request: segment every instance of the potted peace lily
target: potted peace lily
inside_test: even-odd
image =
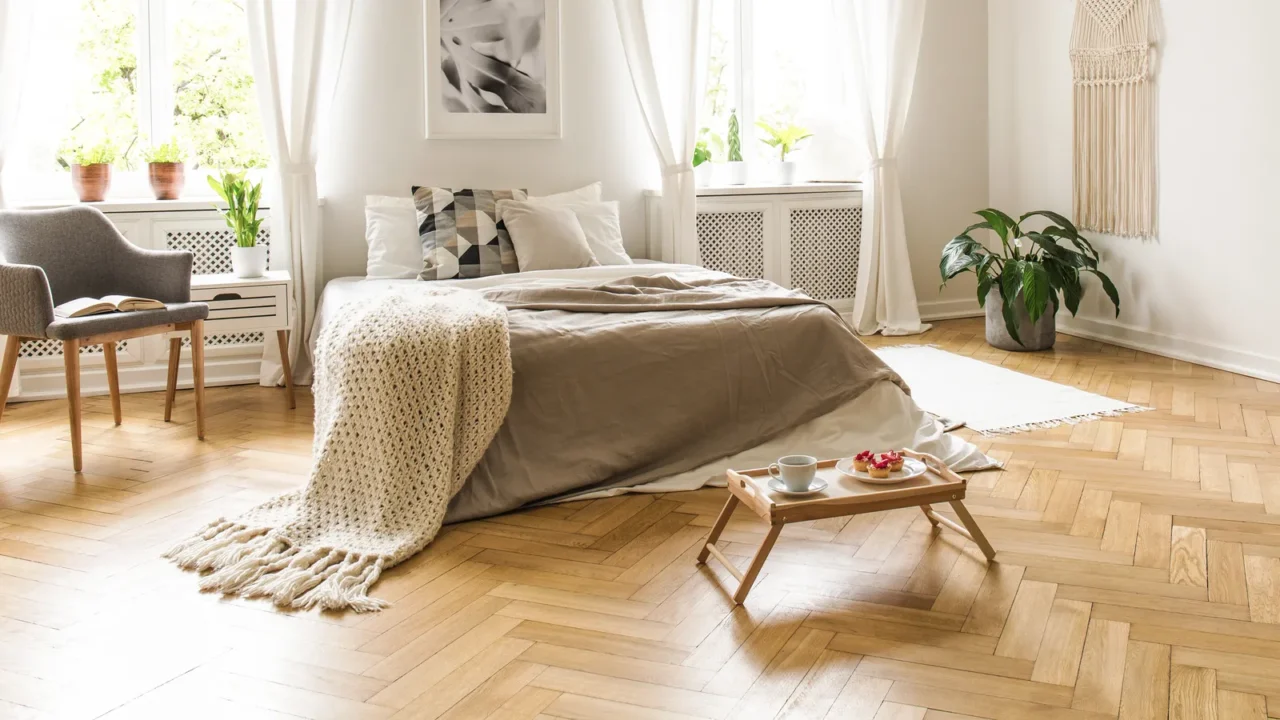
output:
[[[794,124],[780,122],[776,125],[760,119],[755,125],[769,135],[759,140],[779,152],[778,181],[784,185],[794,184],[796,175],[796,162],[787,160],[788,155],[795,150],[800,143],[814,135],[808,129]]]
[[[223,174],[221,178],[208,177],[208,183],[227,205],[226,209],[217,208],[234,234],[236,245],[231,248],[233,270],[236,276],[242,278],[255,278],[264,276],[267,269],[267,248],[257,244],[257,237],[262,220],[258,216],[258,208],[262,187],[261,183],[251,183],[244,172]]]
[[[1066,217],[1050,211],[1035,211],[1024,214],[1016,221],[997,209],[976,211],[984,220],[967,228],[944,246],[939,266],[943,284],[964,272],[973,272],[978,278],[977,295],[986,312],[986,337],[989,344],[1001,349],[1013,351],[1043,350],[1054,346],[1056,328],[1054,315],[1060,306],[1059,296],[1074,317],[1083,294],[1081,276],[1086,273],[1097,276],[1119,315],[1120,307],[1117,289],[1111,279],[1098,269],[1099,254]],[[1001,250],[993,253],[970,234],[979,228],[991,230],[1000,238]],[[1023,230],[1022,224],[1037,215],[1051,222],[1041,230]]]

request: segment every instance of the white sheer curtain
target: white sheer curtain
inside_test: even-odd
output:
[[[4,168],[7,149],[12,143],[24,101],[24,95],[31,96],[28,70],[32,47],[33,26],[38,3],[22,0],[0,0],[0,173]],[[0,183],[0,208],[6,207],[2,182]]]
[[[838,31],[844,38],[847,87],[855,111],[860,117],[865,145],[870,162],[863,176],[863,220],[858,279],[853,315],[854,328],[861,334],[909,335],[923,332],[931,326],[921,323],[910,267],[901,199],[897,152],[907,119],[923,30],[926,0],[833,0]]]
[[[27,75],[31,46],[31,26],[36,4],[19,0],[0,0],[0,172],[3,172],[7,148],[12,142],[24,96],[27,92]],[[5,395],[0,398],[1,405],[10,397],[20,393],[20,378],[16,372]],[[0,335],[0,357],[4,356],[9,340]],[[0,210],[5,207],[3,185],[0,181]]]
[[[696,197],[692,161],[697,135],[697,113],[705,67],[706,8],[701,0],[614,0],[624,51],[632,79],[662,173],[662,239],[664,255],[679,263],[697,263],[695,216]]]
[[[322,269],[321,220],[316,174],[319,145],[319,119],[325,116],[336,84],[351,20],[353,0],[249,0],[246,6],[251,59],[267,143],[272,156],[275,192],[271,194],[271,268],[290,270],[293,281],[294,307],[290,347],[294,376],[305,383],[311,372],[311,360],[303,350],[314,319]],[[277,344],[267,341],[261,373],[262,385],[277,385],[283,380]]]

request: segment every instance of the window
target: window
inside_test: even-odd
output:
[[[728,130],[731,113],[738,117],[742,158],[753,165],[753,181],[769,182],[768,167],[780,159],[780,152],[763,141],[771,136],[762,126],[781,128],[795,125],[814,135],[801,143],[795,155],[786,158],[802,164],[802,178],[830,180],[850,179],[848,158],[853,144],[846,142],[852,129],[845,99],[845,77],[840,69],[830,0],[711,0],[707,72],[703,102],[699,112],[699,129],[714,162],[724,162],[728,155]]]
[[[36,40],[59,48],[42,53],[48,62],[39,64],[38,96],[25,100],[18,135],[23,140],[7,170],[9,192],[34,201],[68,197],[71,191],[65,171],[77,150],[103,149],[114,158],[111,199],[147,198],[145,150],[175,139],[186,155],[187,177],[185,196],[211,196],[202,176],[210,170],[264,168],[269,160],[258,112],[249,57],[247,22],[241,0],[73,0],[37,20]]]

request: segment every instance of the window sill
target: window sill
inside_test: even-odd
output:
[[[216,207],[225,208],[226,204],[214,197],[161,201],[147,198],[129,199],[113,199],[100,202],[89,202],[83,203],[66,200],[52,200],[41,202],[18,203],[16,208],[31,210],[60,208],[78,205],[97,208],[106,214],[129,213],[184,212],[212,210]]]
[[[69,200],[55,200],[19,202],[12,206],[14,209],[35,210],[59,208],[79,205],[97,208],[107,214],[140,213],[185,212],[207,211],[226,208],[226,203],[214,197],[198,197],[164,201],[146,198],[130,199],[113,199],[100,202],[81,203]],[[259,210],[269,210],[271,205],[264,203],[259,206]],[[319,204],[324,207],[325,199],[319,198]]]
[[[717,185],[696,187],[696,197],[795,194],[848,193],[861,192],[862,187],[860,182],[807,182],[788,185],[774,184]],[[661,190],[645,190],[646,195],[652,197],[661,197]]]

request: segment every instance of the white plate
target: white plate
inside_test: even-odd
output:
[[[872,478],[868,473],[854,469],[853,464],[853,459],[847,457],[838,461],[836,468],[839,472],[865,483],[874,484],[896,484],[923,475],[927,469],[924,463],[918,460],[907,457],[903,458],[904,464],[902,469],[897,471],[891,471],[888,478]]]
[[[819,477],[816,477],[813,484],[808,490],[796,492],[788,490],[784,484],[777,478],[771,478],[768,483],[769,488],[776,493],[789,496],[803,496],[813,494],[826,489],[828,485],[827,481]]]

